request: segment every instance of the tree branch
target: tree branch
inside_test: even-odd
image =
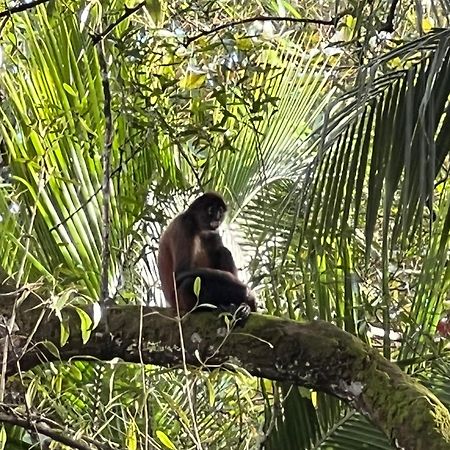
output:
[[[34,420],[16,416],[16,415],[2,411],[0,411],[0,422],[7,423],[18,426],[31,431],[36,432],[48,437],[54,441],[78,450],[92,450],[91,446],[84,444],[79,441],[67,436],[67,431],[56,431],[44,423],[39,422],[39,419]],[[97,447],[102,449],[106,447],[99,445]]]
[[[47,2],[51,0],[35,0],[33,1],[19,4],[19,5],[9,8],[0,12],[0,18],[10,16],[16,13],[31,9],[39,5]]]
[[[107,26],[105,30],[96,34],[92,35],[92,41],[94,45],[95,45],[101,41],[111,33],[118,25],[129,17],[140,9],[145,5],[145,1],[144,1],[131,8],[126,7],[123,15],[119,17],[116,21]]]
[[[60,345],[60,323],[56,315],[44,309],[45,317],[41,317],[43,309],[35,306],[35,297],[31,296],[22,302],[16,311],[18,330],[9,341],[16,351],[10,351],[7,369],[9,375],[21,370],[27,370],[45,361],[93,358],[110,360],[116,357],[128,362],[181,367],[184,360],[191,365],[201,367],[235,367],[238,363],[254,376],[289,382],[339,397],[367,416],[385,432],[392,442],[406,450],[448,450],[450,443],[450,413],[433,394],[359,339],[329,323],[320,321],[305,323],[256,314],[251,314],[245,326],[230,331],[220,315],[209,312],[192,313],[179,320],[170,309],[133,306],[113,307],[105,310],[105,320],[93,331],[87,343],[83,344],[78,313],[69,308],[62,310],[70,330],[69,340],[64,346]],[[20,351],[33,331],[33,345],[25,352]],[[6,300],[9,284],[1,284],[2,275],[0,271],[0,291]],[[46,342],[52,342],[59,352],[59,357],[49,350]],[[180,324],[183,333],[184,353],[180,338]],[[0,354],[7,340],[0,340]],[[5,313],[6,306],[2,305],[0,312]],[[109,333],[105,328],[105,321],[109,327]],[[37,331],[36,322],[41,319]]]
[[[189,46],[193,42],[198,39],[205,36],[216,33],[221,30],[239,25],[260,21],[288,22],[306,24],[313,24],[329,26],[335,26],[340,18],[347,14],[350,11],[346,10],[335,16],[334,18],[329,19],[307,18],[299,18],[279,16],[257,16],[229,22],[217,26],[208,30],[204,30],[196,35],[189,37],[185,40],[185,46]]]
[[[178,320],[168,308],[143,308],[143,318],[139,306],[112,307],[106,310],[109,334],[101,324],[92,334],[88,342],[83,346],[78,314],[68,309],[63,311],[70,328],[70,338],[64,347],[60,347],[60,324],[56,316],[48,314],[34,336],[35,345],[23,355],[19,361],[14,360],[14,355],[21,354],[20,348],[26,341],[26,337],[17,336],[11,341],[18,351],[9,353],[8,372],[13,374],[19,365],[23,371],[29,369],[44,361],[57,359],[43,343],[50,341],[59,349],[61,359],[95,357],[105,361],[117,357],[129,362],[181,367],[184,357],[189,365],[204,367],[233,367],[238,363],[254,376],[293,383],[337,396],[374,421],[392,441],[406,450],[448,450],[450,443],[450,413],[433,394],[357,338],[326,322],[299,323],[295,321],[253,314],[242,328],[229,332],[220,316],[207,311],[187,315],[181,322],[185,352],[181,352]],[[33,328],[39,308],[17,315],[21,334]],[[3,344],[0,340],[0,352]]]

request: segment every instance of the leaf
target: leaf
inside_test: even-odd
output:
[[[54,356],[59,359],[60,358],[60,354],[58,349],[54,343],[50,341],[46,340],[48,341],[43,341],[42,343],[50,353]]]
[[[80,116],[79,119],[80,123],[85,130],[91,135],[94,137],[98,137],[97,133],[91,128],[89,126],[85,120]]]
[[[180,87],[188,90],[197,89],[201,87],[204,83],[206,79],[206,75],[202,73],[199,73],[189,72],[185,77],[181,79],[180,83]]]
[[[137,450],[137,446],[136,425],[134,421],[131,421],[127,429],[126,438],[126,446],[128,450]]]
[[[71,365],[69,371],[73,378],[79,381],[81,381],[83,378],[82,372],[75,365]]]
[[[102,315],[102,309],[99,303],[100,302],[95,302],[92,304],[93,316],[93,321],[92,330],[96,328],[100,322]]]
[[[48,16],[51,17],[55,14],[56,8],[56,0],[50,0],[47,4],[47,6],[46,7]]]
[[[238,39],[235,42],[237,50],[238,49],[243,51],[247,51],[251,49],[254,45],[251,39],[243,37],[244,38]]]
[[[70,335],[70,331],[69,327],[68,322],[67,320],[64,320],[60,322],[60,346],[63,347],[67,342]]]
[[[176,448],[175,446],[169,438],[163,431],[157,430],[156,433],[156,435],[161,442],[168,448],[172,450],[176,450]]]
[[[81,308],[75,307],[76,310],[80,318],[81,322],[81,332],[83,344],[86,344],[90,337],[92,329],[92,321],[89,315],[82,309]]]
[[[194,293],[198,300],[200,294],[201,286],[201,279],[200,277],[196,277],[194,281],[193,289]]]
[[[36,378],[32,379],[28,386],[25,394],[26,404],[29,405],[33,404],[33,399],[35,398],[37,391],[37,386],[38,380],[39,379]]]
[[[349,14],[343,18],[344,20],[345,26],[352,30],[354,30],[355,27],[357,22],[357,18]]]
[[[4,450],[5,449],[5,445],[7,440],[7,435],[3,424],[0,429],[0,450]]]
[[[425,17],[422,21],[422,27],[424,32],[428,32],[432,30],[434,27],[435,26],[434,23],[433,19],[430,17]]]
[[[51,297],[52,301],[52,306],[55,312],[55,313],[60,320],[62,320],[61,312],[65,306],[66,307],[69,303],[73,296],[76,292],[76,290],[72,288],[69,288],[59,294],[56,294]]]
[[[63,87],[65,91],[71,95],[71,96],[78,97],[78,95],[76,91],[69,85],[67,83],[63,83]]]
[[[215,403],[216,395],[214,387],[209,378],[207,378],[206,381],[206,385],[208,392],[208,396],[209,404],[211,408],[213,407]]]

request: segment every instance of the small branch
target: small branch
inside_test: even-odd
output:
[[[380,31],[392,32],[394,31],[394,27],[393,23],[394,21],[396,8],[398,3],[399,3],[399,0],[392,0],[391,6],[387,17],[385,23],[381,28]]]
[[[121,16],[114,22],[107,26],[105,30],[96,34],[92,38],[93,44],[95,45],[101,41],[107,36],[122,22],[133,14],[139,10],[145,5],[145,0],[132,8],[125,8],[125,13]]]
[[[53,440],[62,444],[78,450],[92,450],[91,446],[82,443],[69,437],[65,431],[58,432],[46,425],[37,421],[21,418],[11,414],[0,412],[0,422],[12,424],[28,430],[37,432],[50,438]]]
[[[30,9],[31,9],[39,5],[47,2],[51,0],[35,0],[28,3],[22,3],[16,6],[7,9],[0,12],[0,18],[3,17],[7,17],[13,14],[24,11]]]
[[[207,30],[202,31],[196,35],[187,38],[185,42],[185,46],[189,46],[191,43],[200,38],[215,33],[224,29],[248,23],[259,21],[290,22],[294,23],[311,24],[330,26],[335,26],[340,18],[347,14],[347,10],[340,13],[335,17],[330,19],[302,18],[298,18],[279,16],[257,16],[235,21],[228,22]]]
[[[110,253],[110,208],[111,194],[110,190],[111,176],[111,155],[113,132],[113,128],[111,108],[111,94],[108,75],[108,69],[105,57],[103,42],[98,47],[98,53],[102,76],[102,82],[104,97],[104,109],[105,125],[104,148],[102,158],[103,170],[102,191],[103,195],[102,208],[102,241],[103,245],[102,250],[101,286],[100,301],[102,306],[109,297],[108,280]]]

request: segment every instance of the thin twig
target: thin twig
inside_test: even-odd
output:
[[[216,33],[224,29],[248,23],[259,21],[289,22],[307,24],[313,24],[329,26],[335,26],[341,17],[348,13],[347,9],[335,17],[330,19],[308,18],[299,18],[280,16],[256,16],[234,21],[227,22],[210,29],[202,31],[196,35],[186,38],[185,43],[186,47],[199,38]]]
[[[105,57],[103,41],[98,47],[99,62],[102,75],[102,82],[104,98],[104,106],[103,110],[105,119],[105,127],[104,146],[102,158],[103,171],[102,190],[103,197],[102,202],[102,248],[101,289],[100,300],[102,306],[109,297],[108,280],[110,253],[110,229],[111,223],[110,212],[111,192],[110,188],[111,178],[111,152],[112,146],[113,128],[111,108],[111,94],[108,75],[108,69]]]
[[[125,7],[125,13],[117,19],[117,20],[106,27],[105,30],[93,35],[92,40],[93,44],[95,45],[104,39],[110,33],[122,22],[140,9],[145,5],[145,0],[137,5],[131,8]]]
[[[19,4],[19,5],[6,9],[0,12],[0,18],[3,17],[7,17],[13,14],[34,8],[34,7],[47,2],[51,0],[35,0],[33,1]]]

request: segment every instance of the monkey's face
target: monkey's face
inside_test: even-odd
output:
[[[216,231],[224,219],[227,208],[223,200],[219,195],[211,193],[207,193],[195,200],[190,207],[189,210],[194,216],[200,231]]]
[[[200,230],[205,231],[213,231],[218,229],[222,222],[224,218],[225,214],[225,209],[223,206],[214,203],[214,204],[205,205],[205,207],[198,211],[197,219]]]
[[[219,227],[223,220],[225,215],[225,209],[220,205],[215,204],[217,205],[210,205],[207,210],[208,218],[209,229],[211,230],[215,230]]]

